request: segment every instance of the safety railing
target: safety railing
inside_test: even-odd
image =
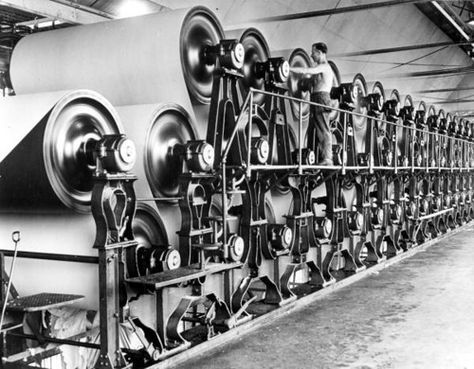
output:
[[[397,122],[391,121],[374,116],[334,107],[297,98],[278,94],[271,92],[251,88],[241,109],[236,125],[226,146],[222,158],[222,170],[226,168],[228,155],[236,135],[242,124],[248,123],[247,132],[247,155],[246,162],[242,163],[245,168],[247,177],[251,176],[251,171],[297,170],[298,174],[303,174],[304,171],[324,170],[341,170],[343,174],[347,171],[360,171],[367,170],[371,173],[375,170],[405,170],[418,171],[423,170],[427,172],[432,171],[472,171],[471,161],[473,161],[474,143],[464,138],[456,137],[438,132],[430,131],[428,127],[419,129],[414,123],[410,126]],[[340,165],[325,166],[304,164],[302,155],[303,143],[303,107],[306,105],[325,108],[345,114],[346,118],[342,120],[343,141],[342,146],[343,151],[347,147],[348,135],[347,125],[349,116],[365,118],[369,122],[367,129],[373,129],[372,124],[377,122],[395,127],[395,136],[394,141],[396,150],[399,137],[397,128],[409,131],[412,137],[423,137],[427,140],[421,145],[427,150],[431,151],[432,140],[439,143],[441,138],[449,149],[449,159],[457,158],[456,163],[451,163],[447,166],[441,164],[441,146],[436,147],[436,165],[432,165],[433,161],[432,153],[425,154],[421,165],[415,164],[415,139],[411,139],[411,160],[409,166],[402,166],[398,164],[397,150],[392,154],[395,156],[392,165],[375,166],[374,157],[375,146],[372,138],[368,143],[370,149],[363,154],[368,154],[369,158],[366,165],[346,165],[347,158],[342,158]],[[252,123],[254,115],[254,94],[268,95],[295,102],[299,104],[297,143],[298,154],[296,163],[287,165],[271,164],[251,164],[251,157]],[[243,119],[245,114],[248,114],[248,120]],[[466,164],[462,166],[456,165],[460,162]]]

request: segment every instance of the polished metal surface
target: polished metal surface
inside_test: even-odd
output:
[[[187,141],[195,139],[195,131],[189,116],[183,108],[175,104],[165,104],[156,113],[152,123],[148,130],[145,146],[145,170],[148,182],[154,196],[172,197],[176,197],[178,193],[178,177],[182,170],[182,158],[172,153],[175,144],[185,144]]]
[[[168,249],[169,242],[165,226],[161,218],[155,209],[150,205],[143,203],[138,203],[133,223],[133,232],[138,245],[136,248],[129,248],[126,250],[127,264],[127,272],[130,277],[142,276],[148,273],[156,272],[156,266],[152,261],[152,253],[157,250],[163,251]]]
[[[352,84],[352,89],[351,93],[354,106],[354,112],[360,114],[367,114],[368,109],[365,103],[365,99],[368,93],[367,90],[367,86],[364,78],[361,74],[357,74],[354,78]],[[365,152],[366,146],[367,118],[360,116],[355,116],[351,119],[353,119],[354,136],[356,141],[356,146],[357,152]]]
[[[289,95],[293,97],[309,101],[310,99],[311,79],[310,75],[303,76],[300,74],[290,73],[290,75],[287,82],[288,86]],[[310,57],[306,51],[300,48],[296,48],[291,54],[289,58],[290,67],[311,67],[312,63]],[[295,119],[299,117],[300,104],[292,101],[291,106]],[[309,105],[304,104],[302,110],[303,118],[307,118],[309,115]]]
[[[270,50],[265,38],[261,32],[254,28],[249,28],[240,36],[240,42],[243,46],[245,51],[244,61],[242,69],[242,72],[244,76],[240,83],[241,90],[243,95],[246,96],[250,87],[258,89],[265,90],[264,78],[258,75],[257,72],[256,66],[258,62],[266,62],[270,57]],[[255,103],[259,104],[263,103],[264,96],[260,95],[256,95],[254,101]]]
[[[115,110],[105,98],[94,92],[85,90],[60,93],[55,102],[47,107],[46,116],[30,125],[30,132],[13,150],[11,154],[0,164],[8,174],[1,185],[3,194],[1,202],[1,208],[30,207],[35,204],[42,209],[49,211],[60,208],[60,203],[77,212],[84,213],[90,212],[91,191],[93,184],[92,176],[95,168],[93,154],[94,146],[105,134],[118,134],[123,133],[120,120]],[[41,94],[10,98],[1,105],[0,109],[8,109],[8,105],[18,99],[25,105],[30,100],[41,100]],[[11,120],[15,121],[16,113],[12,112]],[[26,176],[22,173],[30,173]]]
[[[341,79],[340,72],[335,62],[330,60],[328,62],[334,74],[333,83],[332,82],[332,87],[338,87],[341,83]],[[332,122],[333,121],[337,120],[339,116],[339,112],[334,110],[330,112],[329,118]],[[339,104],[338,100],[331,99],[331,107],[339,108]]]
[[[210,103],[212,88],[213,73],[216,65],[207,63],[203,52],[205,47],[215,45],[224,38],[223,30],[218,20],[212,12],[206,8],[202,7],[196,7],[189,11],[183,23],[180,35],[180,50],[183,73],[187,86],[191,94],[198,102],[207,104]]]

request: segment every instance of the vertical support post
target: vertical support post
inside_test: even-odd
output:
[[[298,132],[298,174],[302,176],[303,171],[302,170],[302,138],[302,122],[303,120],[302,115],[303,103],[301,100],[299,103],[299,111]]]
[[[388,122],[388,123],[393,125],[394,135],[394,151],[393,155],[394,159],[394,174],[397,174],[398,172],[398,155],[397,136],[397,131],[398,133],[397,126],[399,125],[394,123],[396,122]]]
[[[412,173],[414,173],[415,156],[415,152],[414,148],[415,148],[416,128],[414,126],[410,127],[410,128],[412,132],[411,149],[412,149],[411,168]]]
[[[3,273],[5,269],[5,262],[4,253],[0,251],[0,301],[2,304],[5,303],[8,298],[6,295],[5,282]],[[5,336],[3,332],[2,327],[0,327],[0,359],[4,358],[6,355]]]
[[[371,117],[368,121],[370,135],[369,150],[369,159],[368,157],[369,163],[369,173],[374,173],[374,157],[375,159],[374,152],[374,134],[375,128],[374,121]],[[358,162],[357,165],[358,167]]]
[[[347,114],[343,112],[343,138],[342,157],[342,167],[341,174],[344,175],[346,174],[346,163],[348,155],[346,145],[347,147]]]
[[[427,151],[426,160],[426,172],[428,173],[429,171],[431,151],[430,148],[430,140],[431,132],[427,131],[426,142],[426,146],[427,148],[426,153]]]
[[[248,138],[247,145],[248,143],[247,151],[248,149],[247,156],[247,165],[246,172],[247,178],[250,178],[251,174],[251,140],[252,128],[253,108],[253,90],[254,89],[250,88],[250,98],[249,111],[248,132]]]

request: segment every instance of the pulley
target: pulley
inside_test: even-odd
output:
[[[259,78],[263,78],[267,80],[267,82],[274,83],[286,83],[290,74],[290,67],[289,63],[285,59],[281,57],[276,58],[270,58],[265,61],[261,62],[256,62],[255,69],[256,67],[256,76]]]
[[[383,224],[384,216],[384,211],[383,209],[379,207],[376,207],[372,209],[373,213],[372,219],[372,223],[376,225],[381,225]]]
[[[394,203],[393,205],[392,203],[390,207],[391,211],[391,217],[392,221],[395,221],[400,222],[402,216],[403,210],[402,211],[402,206],[399,204]]]
[[[214,162],[214,148],[209,144],[204,141],[200,140],[193,141],[189,141],[184,144],[177,144],[172,147],[172,155],[178,156],[182,156],[186,163],[188,169],[193,172],[208,172],[212,170]]]
[[[230,260],[237,262],[241,260],[243,256],[245,246],[244,239],[236,234],[231,234],[228,239],[227,244],[228,242],[229,256]]]
[[[448,124],[448,118],[449,112],[447,115],[443,109],[440,109],[438,113],[439,119],[439,132],[441,133],[445,133],[447,132]]]
[[[174,249],[170,248],[165,250],[161,249],[155,249],[151,252],[150,259],[150,273],[155,273],[164,271],[169,270],[173,270],[178,269],[181,265],[181,257],[179,252]]]
[[[458,127],[458,122],[459,118],[457,116],[453,116],[451,121],[448,127],[448,134],[452,136],[456,135]]]
[[[85,90],[66,94],[54,107],[49,115],[42,139],[43,160],[48,180],[57,196],[66,206],[83,213],[90,211],[90,200],[93,183],[93,174],[96,167],[96,152],[97,146],[105,136],[110,135],[102,144],[100,154],[104,163],[111,172],[131,170],[136,158],[135,148],[132,142],[121,135],[120,121],[113,108],[101,95]]]
[[[372,89],[372,91],[367,97],[367,105],[369,112],[377,113],[381,113],[383,109],[384,105],[385,97],[385,93],[382,85],[380,81],[376,81]]]
[[[426,105],[422,100],[419,105],[418,110],[416,110],[415,117],[415,123],[418,125],[416,126],[424,127],[426,123]]]
[[[293,241],[293,231],[287,225],[283,224],[270,224],[267,229],[269,242],[270,242],[274,250],[279,251],[283,251],[289,249]]]
[[[127,272],[130,277],[143,276],[151,272],[162,271],[163,269],[159,270],[163,265],[156,262],[157,256],[169,250],[169,243],[166,228],[161,218],[155,208],[145,203],[138,203],[132,225],[134,237],[138,244],[138,247],[130,247],[125,250],[125,256]],[[174,266],[175,262],[169,262],[167,265]]]
[[[182,172],[182,168],[183,156],[174,154],[175,148],[186,146],[187,143],[195,139],[194,129],[190,117],[184,108],[176,104],[164,104],[155,114],[152,124],[148,130],[147,139],[145,143],[145,170],[147,179],[154,196],[171,197],[176,197],[178,194],[179,176]],[[209,166],[212,156],[207,144],[202,143],[194,145],[192,151],[190,149],[188,158],[191,164],[201,168]]]
[[[405,97],[403,106],[400,111],[400,115],[403,120],[403,121],[414,122],[415,120],[415,108],[413,99],[410,94],[405,96]]]
[[[331,236],[333,227],[332,222],[331,220],[325,217],[324,217],[317,226],[315,230],[315,236],[321,239],[327,239]]]
[[[306,75],[291,73],[287,81],[288,90],[289,96],[308,101],[310,100],[311,79],[311,75]],[[307,52],[300,48],[296,48],[291,54],[288,60],[290,67],[300,67],[309,68],[312,64],[311,59]],[[291,106],[294,117],[299,119],[300,109],[300,103],[295,101],[291,101]],[[303,104],[301,107],[302,112],[301,112],[303,119],[307,118],[309,114],[309,104]]]
[[[212,93],[212,85],[213,77],[216,66],[215,57],[213,62],[209,54],[217,54],[221,57],[224,64],[238,64],[240,56],[240,47],[231,43],[223,43],[218,50],[213,49],[224,37],[224,33],[218,20],[214,14],[204,7],[195,7],[188,13],[184,22],[180,34],[180,52],[182,68],[186,83],[191,95],[197,102],[202,103],[209,104]],[[220,55],[222,50],[225,55]]]
[[[364,223],[364,216],[361,212],[357,211],[352,211],[349,215],[349,229],[353,231],[359,231],[361,230]]]
[[[234,69],[238,69],[242,68],[244,60],[245,51],[243,45],[233,38],[229,40],[221,40],[218,44],[214,45],[206,46],[203,49],[203,57],[207,65],[211,66],[215,65],[218,60],[219,62],[219,66],[223,68]]]
[[[242,70],[243,78],[239,80],[239,82],[243,95],[246,95],[251,87],[260,90],[265,90],[265,82],[264,77],[259,72],[257,68],[258,63],[266,62],[270,57],[270,53],[268,45],[264,37],[261,32],[254,28],[248,28],[242,35],[239,40],[244,48],[244,57]],[[254,95],[254,103],[258,104],[262,104],[265,96],[261,94],[259,95]]]
[[[394,89],[386,101],[384,105],[384,112],[387,117],[391,117],[392,119],[396,119],[400,116],[401,112],[401,101],[400,96],[398,90]]]
[[[269,155],[270,150],[268,141],[262,137],[253,137],[251,141],[251,160],[252,164],[264,164],[268,161]]]
[[[435,107],[432,105],[428,108],[427,117],[427,123],[430,130],[437,131],[439,130],[439,126],[440,120],[439,122],[439,117],[436,113]]]
[[[301,150],[302,158],[301,163],[304,165],[314,165],[316,161],[316,157],[314,151],[308,148],[304,148]],[[299,161],[299,150],[295,150],[292,154],[293,160],[296,163],[300,162]]]
[[[127,172],[131,170],[136,160],[136,149],[134,143],[123,135],[104,135],[100,141],[95,143],[95,156],[100,162],[101,167],[108,172],[114,173],[121,172]],[[89,157],[92,155],[87,151],[91,148],[95,141],[92,139],[85,142],[82,147],[85,151],[84,156]]]

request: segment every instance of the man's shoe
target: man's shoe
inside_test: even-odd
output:
[[[323,160],[316,165],[323,166],[332,166],[334,165],[332,160],[330,159],[325,159]]]

